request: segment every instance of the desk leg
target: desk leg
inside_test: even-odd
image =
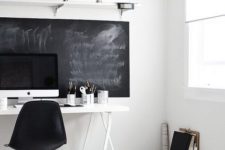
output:
[[[106,125],[104,119],[103,120],[104,127],[106,128],[106,134],[104,146],[104,150],[107,150],[108,145],[108,141],[111,141],[110,143],[111,145],[112,150],[113,148],[112,141],[111,140],[110,135],[112,123],[112,113],[110,112],[108,112],[108,122],[107,129],[105,125]]]
[[[103,113],[100,113],[103,124],[104,127],[106,132],[107,132],[107,125],[105,119],[104,121]],[[109,140],[111,148],[111,150],[114,150],[114,147],[112,141],[111,136],[109,136]]]
[[[86,145],[87,141],[88,134],[90,130],[91,125],[93,121],[93,117],[94,119],[93,114],[92,112],[91,114],[88,126],[87,131],[85,137],[85,139],[82,150],[85,150]]]

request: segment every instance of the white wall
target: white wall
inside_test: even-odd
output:
[[[166,106],[167,104],[166,116],[168,121],[170,125],[171,137],[172,135],[172,131],[176,130],[180,127],[192,128],[200,131],[201,135],[200,145],[202,150],[223,150],[225,146],[224,138],[225,130],[224,131],[225,123],[225,116],[224,118],[225,110],[225,102],[214,102],[218,99],[212,99],[209,101],[201,101],[193,99],[186,99],[184,96],[184,71],[185,50],[185,34],[184,20],[185,0],[168,0],[168,17],[169,21],[168,32],[169,33],[168,40],[168,49],[167,54],[168,58],[167,62],[168,66],[167,71],[168,76],[167,89],[167,98]],[[201,11],[201,8],[198,9]]]
[[[123,99],[112,99],[111,103],[118,103],[130,106],[131,110],[129,113],[117,113],[113,114],[113,121],[112,136],[115,146],[115,150],[160,150],[160,123],[165,120],[165,107],[164,103],[165,81],[165,66],[164,68],[165,58],[165,31],[164,25],[165,19],[165,4],[164,0],[140,0],[141,6],[131,13],[125,12],[124,19],[130,21],[130,65],[131,87],[131,98]],[[64,119],[68,138],[68,144],[61,149],[67,150],[80,150],[85,134],[84,134],[87,128],[89,115],[85,114],[83,115],[64,115]],[[118,12],[113,10],[84,8],[64,8],[59,11],[57,18],[93,19],[104,20],[118,20],[119,16]],[[21,17],[54,18],[52,10],[53,9],[41,7],[6,6],[0,6],[0,17]],[[103,146],[104,132],[101,131],[102,125],[98,116],[96,116],[95,123],[88,138],[88,145],[86,150],[100,150]],[[2,145],[9,142],[16,118],[16,116],[4,117],[6,116],[0,116],[0,150],[6,149]]]

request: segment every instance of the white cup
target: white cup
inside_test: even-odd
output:
[[[93,93],[91,94],[82,94],[82,98],[83,104],[85,104],[89,105],[94,104],[94,94]]]
[[[74,94],[67,94],[67,102],[66,103],[70,105],[76,105],[75,99],[76,101],[76,95]]]
[[[105,90],[98,90],[98,103],[101,104],[107,104],[108,102],[108,96],[109,92]]]
[[[0,110],[7,110],[8,105],[7,98],[0,98]]]

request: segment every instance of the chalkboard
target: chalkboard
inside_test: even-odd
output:
[[[129,22],[103,21],[79,20],[49,19],[36,19],[14,18],[0,18],[0,53],[56,53],[58,57],[59,83],[60,97],[65,97],[67,93],[68,81],[74,81],[79,86],[84,84],[87,80],[96,85],[98,90],[99,89],[109,90],[109,95],[112,97],[130,97],[129,66]]]

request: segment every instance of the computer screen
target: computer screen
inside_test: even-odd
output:
[[[53,54],[0,54],[0,90],[9,90],[30,89],[58,89],[58,74],[57,59],[57,55]]]

